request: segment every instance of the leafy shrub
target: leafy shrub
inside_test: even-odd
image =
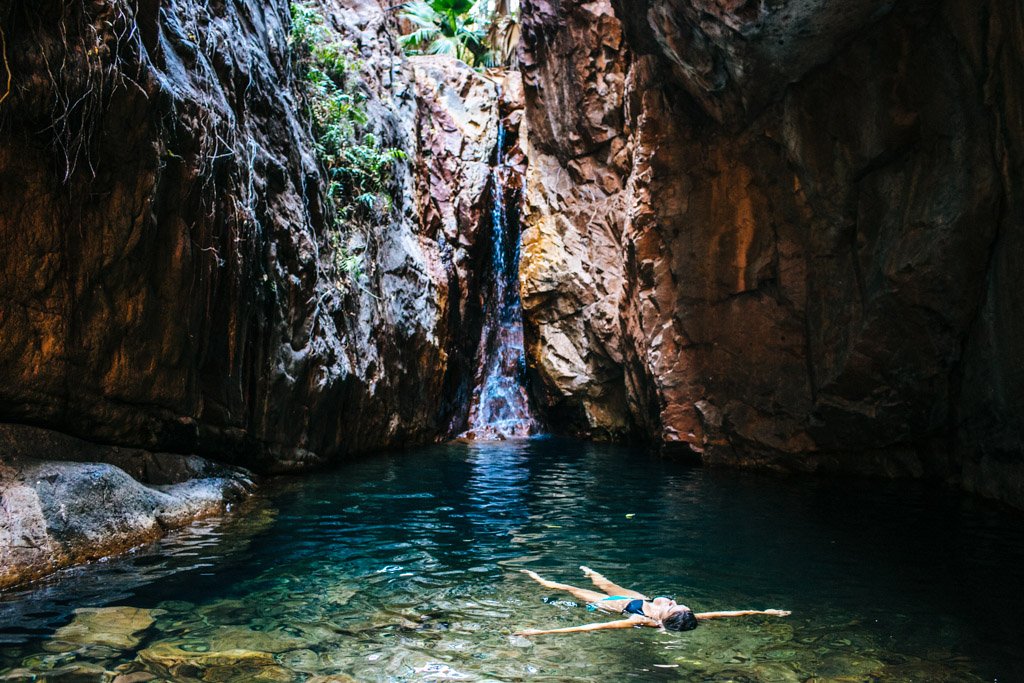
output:
[[[293,1],[290,6],[292,26],[289,43],[292,49],[319,159],[325,169],[328,180],[327,196],[333,208],[333,218],[327,237],[336,271],[358,275],[360,259],[346,251],[344,238],[349,225],[358,224],[365,226],[373,221],[385,218],[393,206],[387,189],[393,178],[394,164],[407,158],[401,149],[383,146],[378,137],[366,130],[368,117],[358,75],[362,65],[352,46],[339,40],[325,24],[323,17],[312,5]]]

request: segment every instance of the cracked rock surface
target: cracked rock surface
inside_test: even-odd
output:
[[[1013,0],[918,2],[631,0],[530,0],[524,3],[523,65],[531,167],[526,188],[522,274],[529,351],[543,397],[569,431],[589,435],[629,433],[698,453],[707,462],[806,470],[837,470],[938,477],[1023,506],[1024,302],[1014,274],[1024,269],[1024,10]]]

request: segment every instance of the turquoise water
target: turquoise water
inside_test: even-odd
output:
[[[111,680],[256,681],[607,681],[611,680],[778,681],[1024,681],[1024,529],[1020,515],[958,493],[901,482],[836,482],[692,468],[634,449],[546,439],[504,444],[458,444],[380,456],[305,478],[272,481],[249,508],[225,519],[199,523],[131,556],[63,573],[32,591],[9,594],[0,599],[0,670],[13,680]],[[753,617],[707,623],[687,634],[641,629],[530,638],[512,636],[515,629],[560,627],[604,619],[519,573],[525,566],[555,580],[585,585],[580,563],[647,593],[673,596],[698,611],[779,608],[793,610],[789,618]]]

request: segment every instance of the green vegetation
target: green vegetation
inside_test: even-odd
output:
[[[333,209],[333,218],[327,237],[336,271],[358,275],[361,259],[345,248],[347,228],[353,225],[368,226],[371,222],[383,220],[393,207],[388,187],[393,177],[394,163],[406,159],[403,150],[384,146],[377,137],[366,129],[368,117],[358,75],[362,65],[351,46],[339,40],[325,24],[323,17],[313,6],[300,2],[290,4],[292,24],[290,42],[298,71],[302,94],[307,106],[318,157],[325,169],[328,180],[327,194]]]
[[[453,56],[477,67],[508,66],[512,64],[519,33],[517,0],[425,0],[407,3],[401,17],[415,26],[413,31],[401,37],[401,43],[408,54],[441,54]]]

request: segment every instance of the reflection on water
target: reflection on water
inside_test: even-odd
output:
[[[11,594],[0,600],[0,670],[15,680],[112,680],[115,673],[188,681],[520,681],[693,680],[728,681],[932,681],[1023,680],[1024,538],[1019,516],[953,493],[888,482],[841,483],[686,468],[636,450],[553,440],[459,444],[369,459],[329,473],[270,483],[263,501],[241,516],[197,525],[133,556],[68,572],[35,591]],[[526,566],[557,580],[586,585],[577,565],[586,563],[622,583],[682,600],[697,610],[783,607],[795,613],[787,619],[760,617],[709,623],[683,635],[648,629],[523,639],[510,634],[518,628],[566,626],[599,619],[562,594],[541,588],[516,571]]]

